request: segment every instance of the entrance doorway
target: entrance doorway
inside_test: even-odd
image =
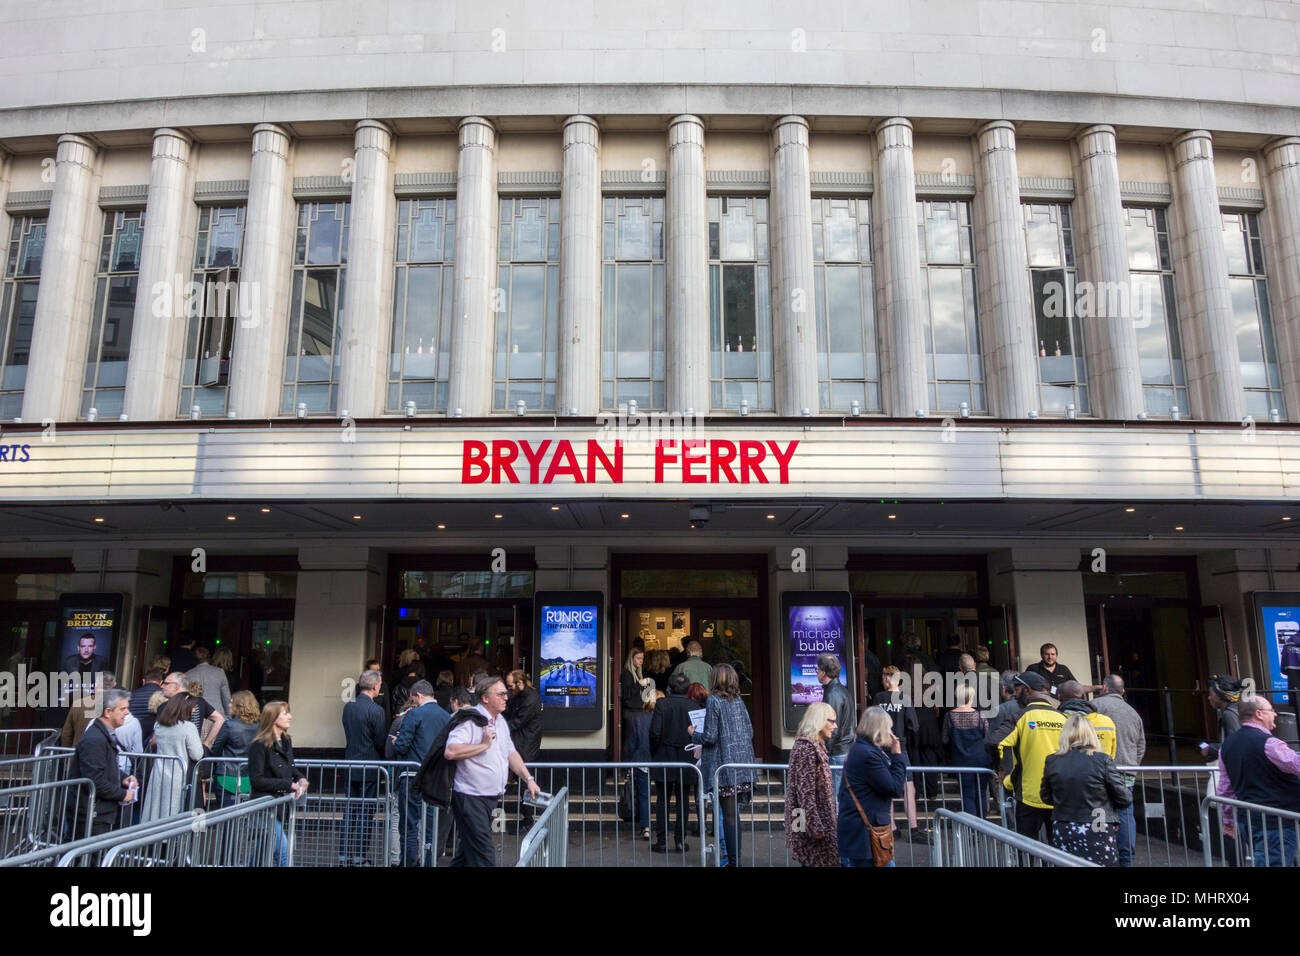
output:
[[[72,563],[64,559],[0,559],[0,667],[14,676],[16,691],[26,686],[17,679],[20,665],[27,674],[39,671],[53,674],[62,670],[57,639],[59,621],[58,595],[72,590]],[[0,707],[0,729],[12,729],[62,726],[66,712],[51,698],[52,706],[43,708]],[[110,667],[115,666],[121,655],[116,647]]]
[[[700,640],[704,661],[711,665],[725,663],[735,667],[740,681],[740,691],[754,730],[754,751],[760,761],[770,756],[772,744],[770,686],[771,669],[766,600],[766,560],[761,556],[707,555],[617,555],[614,563],[616,635],[612,687],[617,688],[619,675],[633,641],[639,637],[645,644],[648,663],[655,650],[669,654],[668,671],[660,677],[666,684],[667,674],[684,656],[684,644],[691,639]],[[612,696],[616,748],[621,745],[621,708],[616,691]]]

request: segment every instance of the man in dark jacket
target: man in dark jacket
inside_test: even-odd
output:
[[[153,695],[162,690],[161,683],[165,676],[165,672],[157,669],[151,669],[143,675],[143,682],[140,687],[130,692],[129,703],[130,712],[140,722],[143,741],[148,741],[153,735],[156,714],[149,709],[149,702]]]
[[[835,654],[823,653],[817,659],[816,676],[823,689],[823,701],[835,710],[836,730],[825,745],[831,767],[842,767],[855,738],[855,730],[857,722],[856,711],[850,690],[839,681],[841,669],[839,658]],[[843,781],[843,773],[832,771],[836,800]]]
[[[133,774],[123,777],[117,761],[118,747],[114,733],[124,722],[129,713],[129,695],[125,690],[113,689],[104,693],[101,714],[86,731],[74,752],[69,773],[70,778],[86,777],[94,783],[94,814],[90,830],[92,836],[101,835],[114,829],[118,819],[118,804],[134,802],[138,793],[138,784]],[[76,837],[84,836],[87,807],[78,806],[76,821]]]
[[[198,661],[194,652],[195,640],[193,636],[182,636],[178,646],[170,649],[171,663],[172,670],[183,673],[196,666]]]
[[[344,706],[342,717],[346,740],[345,761],[383,761],[386,738],[384,714],[376,699],[382,688],[381,673],[376,670],[366,670],[358,679],[356,697]],[[348,802],[345,807],[343,831],[344,839],[338,851],[340,865],[363,865],[367,862],[374,814],[374,803],[378,790],[379,768],[350,768],[348,774]]]
[[[1260,695],[1242,699],[1238,706],[1242,726],[1231,734],[1220,749],[1217,792],[1219,796],[1295,813],[1300,811],[1300,756],[1274,735],[1277,714],[1270,700]],[[1248,811],[1246,816],[1247,836],[1253,841],[1255,867],[1292,867],[1296,861],[1297,843],[1294,823],[1259,811]],[[1234,807],[1225,806],[1220,809],[1224,835],[1235,836],[1239,821],[1234,820]]]
[[[411,699],[416,703],[407,711],[393,746],[394,756],[399,760],[408,760],[423,764],[435,741],[451,716],[439,706],[433,695],[433,686],[426,680],[420,680],[411,686]],[[434,842],[433,814],[425,812],[423,799],[417,788],[408,786],[405,804],[404,830],[407,866],[419,866],[422,857],[421,847]],[[419,822],[423,812],[425,821],[425,832],[421,834]]]
[[[669,695],[658,702],[651,722],[650,735],[654,762],[689,763],[691,758],[686,749],[690,743],[693,727],[689,714],[697,705],[685,695],[690,682],[684,673],[674,673],[669,680]],[[653,770],[651,775],[656,791],[655,814],[655,839],[651,849],[655,852],[667,852],[666,837],[669,800],[675,793],[677,799],[675,825],[676,847],[685,853],[689,848],[685,841],[685,822],[693,787],[685,778],[681,769]]]
[[[517,669],[506,676],[506,683],[511,697],[506,707],[505,715],[514,745],[526,763],[535,761],[540,747],[542,724],[542,703],[538,693],[531,684],[526,673]]]

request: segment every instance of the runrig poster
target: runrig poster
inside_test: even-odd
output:
[[[543,605],[541,610],[540,633],[540,684],[543,707],[578,708],[596,707],[596,683],[599,613],[597,605]]]

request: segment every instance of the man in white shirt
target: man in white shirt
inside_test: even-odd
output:
[[[507,723],[503,715],[509,696],[503,678],[485,675],[475,682],[474,690],[480,701],[475,708],[484,720],[466,719],[450,730],[444,755],[447,760],[457,762],[452,795],[452,812],[458,827],[459,841],[451,866],[496,866],[495,848],[492,836],[492,817],[504,792],[511,772],[524,781],[531,795],[537,795],[539,788],[513,744]]]

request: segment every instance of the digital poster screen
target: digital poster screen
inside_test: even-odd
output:
[[[547,591],[534,594],[534,648],[533,673],[542,704],[543,733],[586,733],[601,730],[603,718],[603,672],[606,652],[604,594],[599,591]]]
[[[1267,687],[1276,690],[1285,690],[1289,687],[1285,666],[1300,667],[1300,593],[1286,592],[1256,592],[1254,596],[1256,628],[1263,645],[1263,658],[1268,665]],[[1273,696],[1274,704],[1285,703],[1285,698]]]
[[[832,654],[839,660],[840,670],[837,680],[854,695],[852,637],[849,595],[845,592],[786,591],[782,595],[783,656],[785,673],[784,708],[787,728],[793,732],[806,706],[823,700],[823,688],[817,678],[817,659],[822,654]]]
[[[58,636],[59,672],[79,675],[72,685],[65,688],[69,699],[60,702],[65,706],[75,700],[94,693],[95,674],[112,669],[123,602],[122,595],[113,593],[66,594],[61,597]]]

